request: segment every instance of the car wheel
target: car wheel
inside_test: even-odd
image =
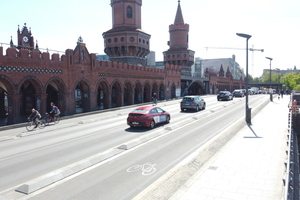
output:
[[[197,105],[195,110],[196,110],[197,113],[199,110],[199,106]]]
[[[181,109],[182,113],[184,110],[182,107]]]
[[[150,124],[149,128],[153,129],[155,125],[155,121],[154,123],[153,119],[150,123]]]
[[[169,123],[170,121],[170,116],[168,115],[166,119],[166,123]]]

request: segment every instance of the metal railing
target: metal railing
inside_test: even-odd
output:
[[[296,117],[295,112],[294,114],[292,110],[289,112],[288,129],[289,127],[288,134],[288,138],[287,145],[288,143],[287,154],[286,169],[286,173],[283,179],[285,188],[284,195],[284,200],[299,200],[299,159],[298,144],[297,131],[295,131],[295,127],[293,122],[297,120],[293,119]]]

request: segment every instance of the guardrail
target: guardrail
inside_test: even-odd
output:
[[[285,188],[284,199],[285,200],[299,200],[299,159],[298,144],[297,131],[295,126],[295,119],[297,115],[292,115],[294,114],[292,110],[289,112],[288,121],[288,139],[287,143],[288,147],[287,150],[287,160],[285,164],[286,168],[286,173],[283,179]]]

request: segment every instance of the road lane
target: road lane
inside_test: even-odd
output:
[[[55,199],[57,196],[61,199],[130,199],[152,183],[181,161],[196,149],[207,142],[211,137],[227,127],[228,125],[244,116],[244,102],[237,99],[237,101],[229,102],[217,102],[220,108],[213,111],[208,107],[205,111],[212,113],[203,117],[205,112],[194,113],[195,123],[188,124],[180,129],[172,131],[164,136],[128,151],[121,156],[117,157],[106,162],[93,169],[87,171],[81,175],[76,176],[69,180],[60,182],[54,187],[50,187],[42,191],[35,193],[36,197],[32,199],[39,199],[47,197]],[[127,170],[130,166],[150,163],[155,164],[156,172],[148,176],[142,175],[142,171],[129,173]],[[256,101],[253,97],[250,102],[252,107],[260,103],[261,99],[255,97]],[[180,113],[182,114],[190,116],[190,113]]]

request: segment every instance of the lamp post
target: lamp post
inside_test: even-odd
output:
[[[265,58],[270,60],[270,86],[269,90],[270,96],[270,101],[273,101],[273,95],[272,94],[273,92],[271,88],[271,64],[272,58],[268,57]]]
[[[246,38],[246,78],[245,76],[246,80],[246,97],[245,112],[246,117],[245,115],[245,117],[246,123],[251,124],[251,108],[249,108],[248,103],[248,40],[253,36],[246,34],[240,33],[236,33],[237,35],[241,37]]]
[[[280,69],[278,68],[276,68],[277,74],[277,94],[280,94],[279,84],[280,80]]]

